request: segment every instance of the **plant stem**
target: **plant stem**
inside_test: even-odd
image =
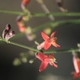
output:
[[[80,13],[78,12],[69,12],[65,13],[59,12],[56,12],[52,13],[34,13],[32,14],[34,18],[35,17],[43,17],[51,15],[56,16],[80,16]]]
[[[51,51],[53,50],[50,51],[48,50],[49,51],[45,51],[43,52],[47,54],[48,53],[66,53],[64,52],[70,53],[71,52],[72,54],[73,50],[75,52],[79,52],[79,49],[77,48],[70,48],[72,49],[68,49],[56,50]]]
[[[4,10],[0,10],[0,14],[1,13],[13,14],[17,15],[24,14],[23,12],[16,11]]]
[[[32,50],[38,52],[39,52],[39,50],[26,46],[21,44],[9,41],[6,40],[2,38],[0,38],[0,40],[6,42],[6,43],[14,45],[22,48]]]
[[[75,20],[77,19],[73,20],[65,20],[55,21],[51,22],[51,21],[41,25],[37,26],[36,25],[34,29],[33,27],[33,32],[37,32],[39,30],[48,26],[52,28],[55,28],[61,26],[59,25],[68,24],[80,24],[80,19]],[[10,39],[12,40],[20,37],[26,34],[24,33],[19,33],[17,34],[13,37]]]
[[[56,12],[52,13],[31,13],[32,15],[32,17],[43,17],[51,15],[56,16],[80,16],[80,12],[69,12],[65,13],[59,12]],[[25,14],[27,13],[18,11],[5,10],[0,10],[0,13],[5,13],[12,14],[19,15],[22,14],[20,15]]]
[[[39,29],[44,28],[48,26],[52,28],[55,28],[61,25],[66,24],[80,24],[80,19],[76,19],[74,20],[65,20],[55,21],[51,22],[51,21],[41,25],[37,26],[33,29],[34,31],[41,30]]]
[[[39,50],[26,46],[21,44],[9,41],[7,41],[4,39],[0,37],[0,40],[6,42],[6,43],[14,45],[22,48],[31,50],[37,52],[41,52]],[[46,51],[42,51],[47,54],[50,53],[48,54],[53,53],[59,53],[70,52],[75,51],[73,52],[78,52],[80,50],[77,48],[73,49],[74,48],[68,49],[58,50],[54,50],[48,51],[50,50]]]

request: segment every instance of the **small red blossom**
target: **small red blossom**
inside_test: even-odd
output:
[[[37,46],[38,50],[39,48],[44,48],[46,50],[52,45],[55,47],[59,47],[61,46],[56,43],[57,38],[55,37],[54,36],[56,32],[53,32],[50,36],[50,37],[46,34],[43,32],[41,32],[42,37],[44,40],[44,42],[43,42]],[[42,47],[40,47],[40,46],[41,46]]]
[[[23,17],[22,16],[18,16],[17,19],[17,25],[19,29],[20,32],[25,32],[26,28],[26,27],[23,22]]]
[[[24,23],[25,19],[25,16],[18,16],[17,19],[17,25],[19,29],[20,32],[25,33],[28,40],[31,41],[36,37],[34,33],[33,35],[32,28],[28,26],[26,27]]]
[[[45,68],[46,70],[46,68],[48,65],[49,63],[52,67],[53,66],[56,68],[59,66],[54,63],[56,63],[56,59],[54,58],[52,54],[48,55],[45,54],[41,52],[39,52],[35,55],[36,57],[37,58],[42,61],[40,67],[39,68],[39,72],[42,72]]]
[[[25,32],[26,26],[22,23],[21,22],[17,22],[18,27],[20,32]]]
[[[73,63],[75,70],[75,72],[72,72],[73,78],[75,79],[79,77],[80,77],[80,59],[78,57],[74,56],[73,57]]]
[[[72,71],[73,78],[76,79],[80,77],[80,71],[79,73],[73,72]]]
[[[22,0],[22,4],[25,6],[26,5],[31,1],[29,0]]]

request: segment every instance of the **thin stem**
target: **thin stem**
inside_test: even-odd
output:
[[[65,13],[59,12],[56,12],[52,13],[33,13],[32,15],[35,17],[43,17],[51,15],[56,16],[80,16],[80,12],[69,12]]]
[[[51,15],[56,16],[80,16],[80,12],[69,12],[65,13],[59,12],[56,12],[52,13],[31,13],[32,15],[32,17],[43,17]],[[27,13],[18,11],[5,10],[0,10],[0,13],[6,13],[11,14],[18,15],[22,14],[20,15],[25,14]]]
[[[80,24],[80,19],[75,20],[77,19],[73,20],[65,20],[55,21],[51,22],[51,21],[41,25],[37,26],[36,25],[34,29],[33,27],[33,32],[36,32],[43,28],[46,28],[44,27],[48,26],[52,28],[55,28],[60,26],[61,25],[66,24],[70,25],[68,24]],[[20,37],[26,34],[24,33],[20,33],[16,34],[13,38],[10,39],[12,40]]]
[[[5,10],[0,10],[0,14],[1,13],[13,14],[17,15],[24,14],[24,12],[15,11]]]
[[[73,20],[65,20],[55,21],[51,22],[51,21],[41,25],[37,26],[32,30],[36,31],[41,29],[42,28],[46,28],[44,27],[48,26],[52,28],[55,28],[61,25],[66,24],[80,24],[80,19],[75,20],[77,19]]]
[[[32,50],[38,52],[39,52],[39,50],[26,46],[21,44],[9,41],[6,40],[2,38],[0,38],[0,40],[6,42],[6,43],[14,45],[22,48]]]
[[[9,41],[7,41],[4,39],[0,37],[0,40],[6,42],[6,43],[14,45],[22,48],[31,50],[37,52],[41,52],[39,50],[26,46],[21,44]],[[47,54],[50,53],[48,54],[53,53],[59,53],[70,52],[75,51],[73,52],[78,52],[80,50],[77,48],[73,49],[75,48],[70,48],[72,49],[68,49],[58,50],[54,50],[48,51],[50,50],[46,51],[42,51]]]
[[[9,44],[11,44],[22,48],[32,50],[38,52],[39,52],[39,50],[26,46],[18,43],[10,42],[9,40]]]
[[[71,52],[72,54],[73,50],[75,52],[79,52],[79,49],[77,48],[70,48],[72,49],[68,49],[56,50],[51,51],[53,50],[48,51],[50,50],[46,51],[43,52],[47,54],[48,53],[64,53],[65,52],[70,53]]]

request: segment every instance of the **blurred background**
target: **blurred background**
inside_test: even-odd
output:
[[[55,54],[55,57],[57,60],[59,68],[55,69],[55,68],[49,65],[48,66],[44,71],[40,73],[39,71],[39,67],[41,62],[37,59],[35,60],[33,64],[28,63],[30,62],[20,64],[19,66],[14,66],[13,63],[14,59],[20,57],[20,53],[24,52],[28,53],[28,50],[12,45],[2,42],[0,42],[0,80],[72,80],[72,77],[71,72],[75,70],[74,69],[72,61],[72,55],[73,54],[64,52],[65,53],[59,53]],[[53,29],[52,31],[57,31],[56,35],[58,39],[57,41],[61,46],[60,50],[61,49],[64,49],[77,48],[77,43],[80,43],[80,24],[66,24],[59,26]],[[16,19],[18,15],[4,13],[0,13],[0,36],[2,33],[3,29],[4,29],[6,24],[11,24],[12,28],[12,30],[14,30],[16,34],[20,33],[17,26],[16,21]],[[22,11],[21,6],[21,0],[0,0],[0,10],[5,10],[18,11]],[[29,46],[36,48],[36,44],[35,46],[34,41],[36,41],[41,42],[42,40],[40,33],[42,31],[40,30],[36,32],[35,33],[37,37],[32,41],[28,41],[25,35],[16,38],[12,38],[11,41],[15,41],[14,42]],[[63,6],[70,12],[80,12],[80,0],[64,0],[64,2]],[[47,17],[34,17],[25,23],[25,24],[34,28],[36,26],[38,26],[45,23],[49,22],[51,20]],[[55,0],[44,0],[44,2],[47,7],[50,11],[51,12],[62,12],[59,9],[57,4]],[[28,9],[33,13],[40,12],[44,12],[40,5],[39,4],[36,0],[31,0],[30,4],[28,5]],[[77,17],[67,17],[63,16],[65,17],[55,17],[55,20],[63,20],[78,19],[80,18],[79,16]],[[57,50],[56,48],[52,47],[49,49],[53,50]],[[32,58],[31,56],[30,59]]]

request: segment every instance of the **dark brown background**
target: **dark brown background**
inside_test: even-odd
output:
[[[72,77],[70,73],[74,70],[72,62],[72,57],[71,53],[61,53],[55,54],[59,67],[60,68],[56,69],[50,66],[48,66],[46,70],[41,73],[38,72],[39,64],[40,66],[40,62],[41,61],[37,60],[32,64],[28,64],[30,63],[23,64],[17,67],[13,66],[12,64],[13,60],[17,57],[19,57],[19,53],[27,51],[28,50],[24,49],[8,44],[4,43],[1,43],[0,46],[0,76],[0,80],[39,80],[39,75],[41,75],[49,73],[53,75],[65,77],[64,80],[68,80],[66,79]],[[77,43],[80,43],[80,25],[78,24],[71,24],[69,25],[65,25],[59,26],[52,31],[57,30],[57,34],[56,35],[58,38],[58,42],[61,46],[61,49],[72,48],[77,48]],[[2,32],[2,31],[5,27],[6,24],[9,23],[12,25],[12,29],[15,30],[16,34],[20,32],[19,31],[16,24],[16,18],[18,15],[9,14],[1,13],[0,14],[0,36]],[[22,11],[20,6],[21,2],[21,0],[0,0],[0,9],[16,11]],[[80,0],[64,0],[64,7],[68,9],[71,12],[79,12],[80,10]],[[34,27],[47,22],[50,21],[48,17],[39,17],[35,18],[31,18],[26,24],[31,26]],[[44,2],[48,8],[51,12],[60,12],[56,3],[55,0],[44,0]],[[30,4],[28,5],[28,9],[32,12],[44,12],[41,8],[39,4],[35,1],[37,0],[31,0]],[[34,41],[29,43],[24,34],[24,36],[14,39],[12,39],[12,41],[20,43],[25,45],[34,46]],[[55,17],[57,21],[58,20],[75,19],[79,19],[80,17]],[[37,35],[36,41],[40,41],[41,37],[40,35],[40,31],[36,33]],[[54,79],[57,80],[61,80],[59,79]],[[57,48],[52,48],[55,49]],[[53,79],[48,79],[51,80]],[[44,78],[43,80],[45,80]]]

